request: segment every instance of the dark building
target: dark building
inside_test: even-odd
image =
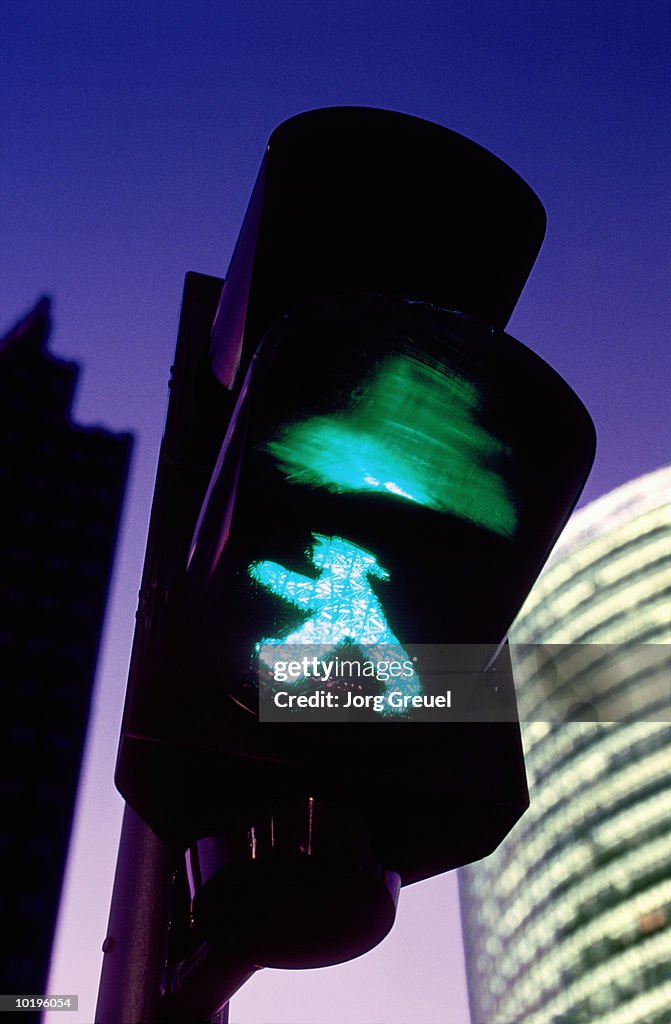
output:
[[[78,375],[78,365],[54,357],[47,350],[50,328],[50,301],[45,298],[0,341],[0,499],[4,524],[0,553],[0,678],[3,730],[2,815],[0,819],[0,844],[3,880],[0,917],[8,950],[0,960],[0,993],[41,994],[44,990],[70,830],[100,636],[132,442],[132,437],[74,424],[69,413]]]

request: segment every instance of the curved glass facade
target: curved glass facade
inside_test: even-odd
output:
[[[632,683],[629,720],[615,723],[522,721],[522,729],[531,799],[531,807],[494,855],[459,872],[472,1024],[667,1024],[671,1016],[671,728],[645,699],[648,691],[659,701],[659,672],[669,673],[667,650],[645,671],[658,674],[654,686],[646,690],[645,672]],[[616,644],[631,647],[671,644],[671,467],[640,477],[574,514],[510,633],[513,642],[522,646],[515,672],[521,719],[531,718],[535,699],[531,658],[524,659],[525,644]]]

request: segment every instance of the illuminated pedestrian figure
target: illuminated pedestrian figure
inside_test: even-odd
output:
[[[296,645],[296,660],[301,660],[304,650],[301,645],[311,645],[310,657],[324,658],[342,644],[355,643],[370,662],[409,661],[408,656],[390,627],[381,604],[370,583],[369,576],[388,581],[389,574],[371,553],[341,538],[315,534],[310,561],[321,571],[317,578],[306,577],[275,562],[267,561],[252,563],[248,572],[260,585],[301,610],[312,613],[310,618],[284,637],[263,639],[259,645],[282,645],[282,659],[289,657],[288,648]],[[392,678],[385,684],[387,691],[397,690],[408,696],[419,696],[422,691],[421,683],[414,670],[410,677]],[[261,652],[261,659],[271,670],[275,660],[269,650]]]

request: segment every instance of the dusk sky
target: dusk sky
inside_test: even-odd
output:
[[[508,329],[561,373],[584,400],[597,426],[598,458],[580,504],[669,461],[669,179],[669,7],[663,0],[469,0],[383,0],[163,1],[4,0],[2,18],[2,251],[0,332],[9,328],[46,292],[54,299],[53,352],[83,365],[74,411],[77,421],[135,433],[136,443],[100,664],[50,992],[79,993],[81,1012],[67,1016],[69,1024],[91,1024],[123,804],[113,788],[113,772],[158,449],[164,420],[184,274],[191,270],[224,277],[268,135],[279,122],[305,109],[336,105],[363,105],[398,110],[435,121],[472,138],[511,165],[536,191],[549,214],[546,241]],[[467,1024],[454,879],[443,878],[402,891],[396,928],[380,948],[352,965],[309,973],[264,972],[233,1000],[231,1019],[242,1024],[374,1024]]]

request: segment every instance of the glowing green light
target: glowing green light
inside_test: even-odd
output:
[[[517,522],[516,512],[494,463],[511,453],[507,447],[475,421],[481,403],[477,387],[470,381],[409,355],[397,355],[387,359],[365,391],[353,401],[351,407],[328,416],[316,416],[284,427],[265,448],[275,457],[286,476],[293,482],[326,488],[335,492],[374,491],[387,493],[471,521],[504,536],[512,536]]]
[[[409,659],[390,627],[379,599],[371,587],[369,576],[388,581],[389,573],[379,565],[374,555],[356,545],[341,538],[313,534],[314,543],[308,555],[320,572],[316,578],[308,577],[270,561],[256,562],[249,566],[249,574],[257,583],[310,616],[307,620],[284,637],[263,639],[257,647],[262,661],[272,670],[274,662],[272,647],[281,645],[280,658],[287,659],[287,650],[294,649],[296,660],[300,660],[302,645],[310,645],[311,653],[324,658],[342,644],[356,644],[368,659],[377,662]],[[420,695],[422,690],[420,681],[415,672],[408,678],[391,680],[387,686],[410,696]],[[387,705],[386,714],[393,714],[396,710]]]

